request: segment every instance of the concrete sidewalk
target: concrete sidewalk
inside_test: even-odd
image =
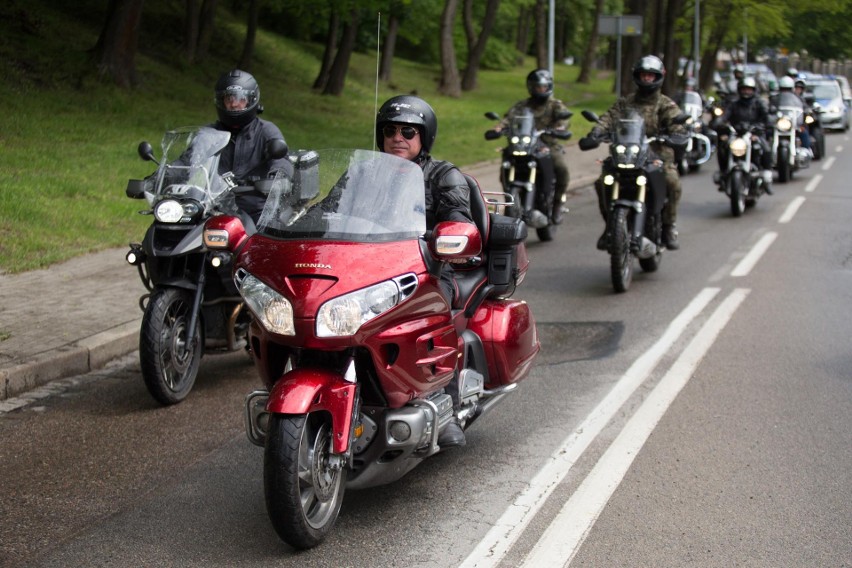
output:
[[[124,257],[128,249],[123,247],[84,256],[41,270],[15,275],[0,274],[0,407],[10,404],[2,402],[53,380],[83,374],[102,367],[111,360],[137,350],[142,313],[138,303],[139,297],[146,292],[136,269],[125,262]],[[570,188],[572,192],[590,185],[600,172],[598,160],[607,154],[605,148],[582,154],[574,143],[566,147],[571,175]],[[484,191],[498,191],[500,187],[498,174],[499,158],[492,161],[461,168],[477,178]]]

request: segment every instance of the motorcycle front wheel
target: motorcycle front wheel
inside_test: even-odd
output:
[[[613,286],[616,292],[621,293],[628,290],[632,281],[633,271],[633,254],[630,249],[630,233],[628,219],[628,210],[620,206],[613,212],[611,241],[610,245],[611,275]]]
[[[189,291],[175,288],[161,288],[155,290],[150,297],[143,316],[140,334],[140,366],[144,382],[151,395],[162,405],[172,405],[184,400],[192,388],[196,379],[201,360],[203,339],[201,335],[200,320],[196,323],[195,340],[193,345],[187,345],[186,339],[189,326],[193,296]]]
[[[545,227],[536,229],[537,236],[541,242],[546,242],[552,241],[557,231],[558,226],[554,224],[549,224]]]
[[[324,413],[313,413],[305,415],[272,415],[266,442],[264,458],[264,484],[267,512],[278,536],[293,548],[306,549],[314,547],[321,543],[331,531],[337,519],[344,495],[346,471],[343,467],[331,468],[332,440],[332,426],[330,416]]]
[[[730,191],[731,214],[735,217],[740,217],[745,210],[745,198],[743,172],[739,170],[735,170],[731,172]]]
[[[791,167],[789,161],[789,149],[783,147],[778,150],[778,154],[777,158],[778,162],[779,182],[784,183],[789,182],[792,176]]]

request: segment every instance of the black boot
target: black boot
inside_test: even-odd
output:
[[[604,251],[608,250],[610,238],[609,234],[606,228],[603,233],[599,238],[596,246],[598,250]]]
[[[465,434],[457,418],[454,417],[445,427],[440,433],[438,439],[438,445],[442,448],[465,446],[466,442]]]
[[[679,249],[678,234],[676,227],[672,222],[672,224],[663,225],[663,243],[667,249],[671,250],[675,250]]]

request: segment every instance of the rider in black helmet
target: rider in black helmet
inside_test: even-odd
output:
[[[234,69],[223,74],[217,81],[214,88],[214,100],[219,120],[212,127],[232,134],[230,142],[221,155],[219,166],[220,173],[232,172],[238,184],[249,185],[258,180],[273,177],[280,169],[288,174],[292,174],[292,165],[287,158],[269,159],[264,154],[266,143],[270,140],[277,139],[284,140],[284,136],[274,123],[261,119],[257,115],[263,111],[258,83],[252,75],[239,69]],[[252,194],[242,194],[237,197],[237,205],[257,220],[263,208],[266,196],[256,192]]]
[[[437,132],[437,118],[431,106],[419,97],[407,95],[392,97],[382,105],[378,112],[376,120],[376,135],[377,145],[380,150],[415,162],[422,168],[425,182],[427,228],[432,229],[438,222],[449,221],[473,222],[467,181],[461,172],[450,162],[434,160],[430,154]],[[465,444],[465,433],[455,418],[439,434],[438,444],[442,447],[461,446]],[[452,307],[456,288],[453,268],[446,263],[442,268],[440,287]],[[450,393],[454,398],[454,405],[459,403],[457,393]]]
[[[766,105],[761,98],[756,95],[757,87],[755,79],[751,77],[746,77],[740,80],[737,90],[738,97],[726,106],[724,114],[721,119],[722,123],[729,123],[740,132],[747,126],[756,126],[760,127],[760,133],[754,136],[752,149],[755,155],[754,162],[761,165],[764,182],[764,189],[768,195],[774,194],[771,187],[772,177],[772,154],[766,136],[772,126]],[[785,87],[787,76],[779,83],[782,93]]]
[[[528,108],[533,112],[535,123],[535,128],[539,130],[549,129],[560,130],[568,130],[569,120],[559,116],[569,110],[562,101],[553,97],[554,83],[551,73],[545,69],[537,69],[530,72],[527,77],[526,84],[530,97],[517,103],[507,111],[501,122],[494,128],[497,132],[509,127],[515,115]],[[542,139],[550,149],[555,177],[555,187],[551,209],[551,220],[556,224],[562,223],[563,217],[563,203],[570,179],[568,166],[563,146],[557,139],[544,135]]]

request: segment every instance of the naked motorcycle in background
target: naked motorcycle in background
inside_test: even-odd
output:
[[[714,135],[715,133],[708,129],[703,119],[705,108],[700,93],[693,91],[683,91],[680,106],[682,112],[691,118],[687,123],[689,135],[686,145],[683,149],[677,151],[677,165],[679,174],[684,175],[689,172],[697,172],[701,166],[709,160],[715,144],[708,132]],[[709,104],[712,109],[713,100]]]
[[[757,201],[765,192],[766,182],[758,166],[753,158],[754,137],[761,135],[762,130],[759,126],[743,125],[739,130],[728,124],[716,126],[720,132],[718,145],[724,148],[724,159],[719,171],[714,173],[714,181],[723,192],[729,197],[732,216],[740,217],[748,207],[754,206]]]
[[[248,394],[245,409],[249,441],[264,447],[264,483],[267,513],[279,537],[299,550],[316,546],[330,533],[338,515],[346,487],[358,489],[395,482],[425,459],[441,451],[440,434],[452,421],[465,429],[519,385],[526,376],[540,347],[533,316],[526,302],[509,298],[526,273],[528,263],[524,246],[527,230],[522,220],[490,212],[476,182],[468,177],[474,223],[445,222],[426,232],[424,179],[415,163],[387,154],[363,150],[324,150],[291,157],[296,165],[292,183],[275,183],[253,236],[247,236],[237,217],[219,216],[209,219],[205,233],[208,242],[235,254],[235,283],[254,317],[250,332],[251,352],[265,388]],[[458,291],[451,305],[438,282],[445,261],[454,263]]]
[[[156,172],[146,180],[129,180],[126,193],[129,198],[146,199],[150,208],[139,212],[154,218],[141,243],[131,243],[126,259],[129,264],[137,267],[142,281],[149,292],[140,298],[140,306],[144,312],[140,333],[140,365],[145,385],[152,396],[163,405],[175,404],[185,399],[194,385],[203,353],[232,351],[244,348],[250,317],[233,282],[229,254],[211,254],[202,239],[205,221],[212,216],[225,213],[239,217],[250,231],[254,230],[253,220],[236,206],[236,195],[267,190],[273,180],[261,180],[250,186],[239,186],[232,176],[218,174],[219,155],[230,141],[230,134],[210,127],[186,127],[166,132],[162,141],[162,158],[157,162],[150,143],[142,142],[137,149],[141,158],[159,164]],[[288,150],[282,139],[268,144],[267,155],[284,158]]]
[[[540,138],[544,135],[567,141],[571,136],[571,132],[566,130],[547,129],[543,130],[536,129],[532,110],[524,108],[524,112],[515,117],[504,132],[489,130],[485,132],[485,138],[491,140],[506,137],[507,144],[502,151],[502,160],[500,177],[503,190],[510,198],[511,203],[505,210],[506,215],[520,218],[531,228],[535,229],[540,241],[549,241],[553,239],[557,230],[557,225],[553,223],[552,207],[556,181],[550,147]],[[484,115],[491,120],[500,120],[500,116],[493,112],[489,112]],[[573,114],[566,110],[560,118],[567,119]]]
[[[682,146],[686,142],[685,137],[673,138],[667,135],[646,136],[644,118],[632,109],[618,120],[611,131],[603,133],[597,140],[587,136],[580,141],[580,150],[594,150],[601,142],[610,143],[610,155],[602,164],[603,193],[606,199],[608,214],[607,222],[608,246],[612,284],[616,292],[628,291],[633,279],[634,259],[638,259],[640,267],[646,272],[655,272],[660,265],[665,247],[663,243],[662,212],[667,200],[665,175],[663,161],[654,154],[650,146],[652,142],[659,142],[672,146]],[[593,112],[584,109],[581,114],[590,122],[599,123],[599,117]],[[683,124],[689,119],[688,115],[680,115],[676,123]]]

